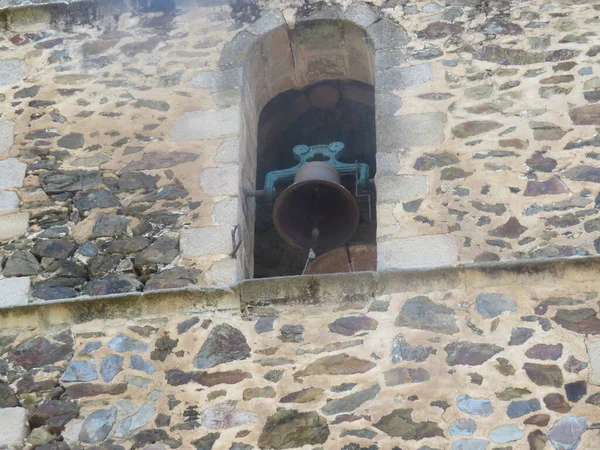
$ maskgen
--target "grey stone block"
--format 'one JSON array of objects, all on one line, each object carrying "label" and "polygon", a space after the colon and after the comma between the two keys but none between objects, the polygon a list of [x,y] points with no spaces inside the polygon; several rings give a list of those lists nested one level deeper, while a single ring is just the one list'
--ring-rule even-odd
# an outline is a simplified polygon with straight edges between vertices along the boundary
[{"label": "grey stone block", "polygon": [[217,286],[228,286],[234,284],[242,278],[241,268],[237,259],[229,258],[225,258],[213,264],[204,274],[204,279],[208,285]]},{"label": "grey stone block", "polygon": [[27,64],[23,60],[13,59],[0,59],[0,86],[10,85],[16,83],[21,80],[26,76],[27,72]]},{"label": "grey stone block", "polygon": [[397,89],[406,89],[412,86],[424,84],[432,79],[432,68],[430,63],[413,66],[400,68],[401,67],[394,67],[384,70],[380,70],[376,72],[376,89],[380,92],[388,92]]},{"label": "grey stone block", "polygon": [[381,15],[378,9],[371,5],[369,5],[363,2],[358,2],[350,6],[344,15],[344,18],[349,21],[353,22],[360,26],[364,28],[368,27],[374,23],[379,19]]},{"label": "grey stone block", "polygon": [[236,105],[229,108],[221,110],[204,110],[188,112],[176,118],[171,128],[169,137],[173,141],[191,141],[207,139],[213,139],[235,134],[239,132],[240,109]]},{"label": "grey stone block", "polygon": [[375,111],[377,116],[390,115],[394,115],[402,106],[402,99],[399,97],[388,92],[386,93],[376,93],[375,98]]},{"label": "grey stone block", "polygon": [[4,160],[0,161],[0,189],[7,188],[22,187],[27,165],[19,161],[15,158],[9,158]]},{"label": "grey stone block", "polygon": [[282,14],[280,12],[272,10],[263,10],[260,18],[249,26],[246,30],[251,33],[258,36],[268,33],[276,28],[285,24],[285,21]]},{"label": "grey stone block", "polygon": [[4,241],[18,238],[27,232],[29,219],[29,213],[23,212],[4,216],[0,216],[0,240]]},{"label": "grey stone block", "polygon": [[234,163],[238,161],[239,148],[239,144],[240,144],[238,139],[232,139],[234,140],[229,140],[222,143],[217,150],[215,161],[219,164],[229,164]]},{"label": "grey stone block", "polygon": [[18,209],[20,201],[19,197],[15,192],[9,191],[0,191],[0,211],[9,211],[13,210]]},{"label": "grey stone block", "polygon": [[379,174],[394,174],[398,173],[401,169],[399,158],[397,153],[377,152],[376,156],[377,172]]},{"label": "grey stone block", "polygon": [[404,46],[409,42],[409,38],[404,28],[390,19],[385,18],[370,26],[368,29],[369,34],[373,39],[376,49],[389,48],[396,48]]},{"label": "grey stone block", "polygon": [[200,178],[200,182],[201,186],[206,193],[213,196],[219,196],[223,195],[232,196],[237,196],[239,192],[239,168],[237,165],[218,168],[208,168],[201,171]]},{"label": "grey stone block", "polygon": [[231,226],[224,225],[224,226],[197,228],[190,228],[182,231],[180,239],[180,248],[182,256],[189,258],[211,255],[227,254],[232,253]]},{"label": "grey stone block", "polygon": [[378,242],[377,255],[378,259],[377,268],[379,270],[427,268],[456,265],[458,261],[458,251],[456,243],[450,235],[424,235]]},{"label": "grey stone block", "polygon": [[335,5],[327,5],[325,4],[321,6],[313,8],[306,14],[296,14],[296,22],[299,23],[308,21],[319,20],[336,20],[342,18],[342,12],[339,6]]},{"label": "grey stone block", "polygon": [[2,121],[0,124],[0,154],[8,153],[10,150],[14,142],[14,122],[10,121]]},{"label": "grey stone block", "polygon": [[[0,280],[0,291],[2,294],[0,297],[0,308],[4,308],[18,306],[24,306],[28,304],[28,301],[31,281],[29,277],[14,277]],[[0,432],[0,448],[2,448],[2,437]],[[5,410],[0,409],[0,413]],[[0,423],[4,423],[1,420]]]},{"label": "grey stone block", "polygon": [[236,197],[235,199],[229,199],[223,200],[219,202],[214,206],[213,211],[213,223],[220,225],[235,225],[238,220],[238,205],[239,201]]},{"label": "grey stone block", "polygon": [[587,344],[587,347],[590,363],[589,383],[600,386],[600,339],[595,339],[590,337]]},{"label": "grey stone block", "polygon": [[400,148],[408,148],[418,146],[423,146],[432,145],[440,143],[444,140],[444,129],[446,121],[446,114],[441,112],[436,112],[432,113],[412,114],[400,116],[385,116],[380,118],[377,123],[377,140],[378,151],[387,152],[391,152],[396,151]]},{"label": "grey stone block", "polygon": [[387,69],[398,66],[402,64],[411,59],[409,51],[404,47],[401,48],[381,49],[376,52],[375,58],[376,62],[375,65],[378,70],[382,70]]},{"label": "grey stone block", "polygon": [[230,69],[243,66],[245,59],[245,57],[252,45],[258,39],[256,35],[250,33],[244,30],[240,32],[230,41],[226,43],[221,53],[221,56],[218,64],[221,69]]},{"label": "grey stone block", "polygon": [[425,175],[414,175],[410,174],[396,175],[381,175],[379,171],[375,180],[377,191],[377,199],[378,203],[396,203],[413,201],[423,197],[428,194],[428,177]]},{"label": "grey stone block", "polygon": [[214,101],[218,108],[227,108],[231,106],[240,105],[241,99],[241,94],[239,88],[234,88],[221,91],[217,91],[212,93],[212,97]]},{"label": "grey stone block", "polygon": [[201,88],[210,89],[216,91],[228,90],[240,86],[242,82],[242,69],[230,69],[232,70],[203,71],[196,74],[188,83],[189,86],[196,88]]}]

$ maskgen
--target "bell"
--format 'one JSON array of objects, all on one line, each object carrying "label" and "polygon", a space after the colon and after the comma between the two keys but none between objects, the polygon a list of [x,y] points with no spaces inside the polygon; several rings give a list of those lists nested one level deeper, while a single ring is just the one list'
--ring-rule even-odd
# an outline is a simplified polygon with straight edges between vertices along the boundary
[{"label": "bell", "polygon": [[351,238],[357,228],[359,220],[359,209],[355,198],[340,182],[340,175],[332,165],[321,161],[312,161],[302,166],[295,175],[294,183],[285,189],[277,198],[273,212],[274,226],[285,241],[295,246],[307,249],[311,248],[318,253],[341,246]]}]

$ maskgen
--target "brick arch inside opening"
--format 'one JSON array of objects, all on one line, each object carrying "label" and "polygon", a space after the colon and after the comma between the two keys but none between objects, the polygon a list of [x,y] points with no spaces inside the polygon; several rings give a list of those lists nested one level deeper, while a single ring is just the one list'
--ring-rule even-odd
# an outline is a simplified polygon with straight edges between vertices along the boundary
[{"label": "brick arch inside opening", "polygon": [[[340,20],[313,20],[298,23],[293,29],[282,26],[262,36],[250,49],[246,55],[242,90],[241,149],[241,184],[245,193],[261,188],[266,170],[287,168],[293,145],[303,144],[312,145],[330,143],[318,141],[308,124],[323,128],[327,124],[340,129],[322,133],[322,139],[348,139],[349,157],[363,159],[372,166],[372,176],[375,169],[375,103],[374,99],[375,69],[375,49],[372,41],[363,28],[351,22]],[[265,217],[265,208],[260,199],[248,197],[242,203],[242,242],[241,255],[244,278],[255,276],[255,243],[272,241],[268,234],[255,236],[255,224],[257,216]],[[281,269],[272,270],[257,266],[257,276],[289,275],[298,273],[299,261],[306,257],[304,251],[285,249],[273,254],[274,261],[292,261],[289,265]],[[341,96],[335,107],[317,108],[310,104],[311,91],[322,88],[335,90]],[[341,129],[351,129],[347,122],[352,116],[369,125],[368,137],[357,139]],[[362,153],[351,142],[366,141]],[[375,243],[374,227],[370,239]],[[304,132],[293,128],[302,127]]]}]

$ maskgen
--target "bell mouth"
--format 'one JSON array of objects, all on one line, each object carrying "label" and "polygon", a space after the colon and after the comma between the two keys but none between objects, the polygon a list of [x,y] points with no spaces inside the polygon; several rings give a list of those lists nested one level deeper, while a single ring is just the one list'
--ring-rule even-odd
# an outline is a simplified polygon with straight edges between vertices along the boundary
[{"label": "bell mouth", "polygon": [[276,200],[273,212],[273,219],[276,230],[285,241],[294,246],[306,249],[311,248],[319,253],[338,247],[346,243],[352,236],[356,230],[359,220],[359,209],[355,198],[347,189],[337,182],[319,179],[311,179],[294,183],[283,191]]}]

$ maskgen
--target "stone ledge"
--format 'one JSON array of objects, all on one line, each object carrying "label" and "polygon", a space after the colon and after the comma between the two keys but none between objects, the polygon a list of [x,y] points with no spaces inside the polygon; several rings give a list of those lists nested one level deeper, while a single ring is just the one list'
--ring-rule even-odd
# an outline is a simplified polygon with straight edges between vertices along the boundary
[{"label": "stone ledge", "polygon": [[53,5],[66,5],[76,3],[80,3],[83,1],[89,2],[89,0],[2,0],[0,3],[0,10],[6,10],[11,9],[33,7]]},{"label": "stone ledge", "polygon": [[24,306],[0,309],[0,328],[50,327],[87,322],[97,319],[110,319],[126,317],[130,318],[182,312],[199,312],[209,310],[240,310],[239,296],[234,290],[227,288],[192,288],[118,294],[98,297],[80,297],[73,299],[35,303]]},{"label": "stone ledge", "polygon": [[95,297],[86,297],[61,301],[51,301],[16,307],[0,309],[0,328],[13,329],[32,327],[52,328],[67,324],[82,323],[98,319],[128,318],[163,315],[179,312],[192,313],[203,311],[239,311],[246,316],[269,315],[274,309],[301,304],[313,308],[321,304],[338,304],[343,308],[344,303],[361,302],[383,295],[415,291],[422,289],[430,291],[464,288],[487,288],[522,283],[526,279],[526,284],[531,285],[568,280],[572,282],[588,282],[596,280],[600,267],[600,255],[559,259],[536,259],[520,261],[472,263],[449,267],[319,275],[281,277],[245,280],[231,287],[202,288],[196,287]]}]

